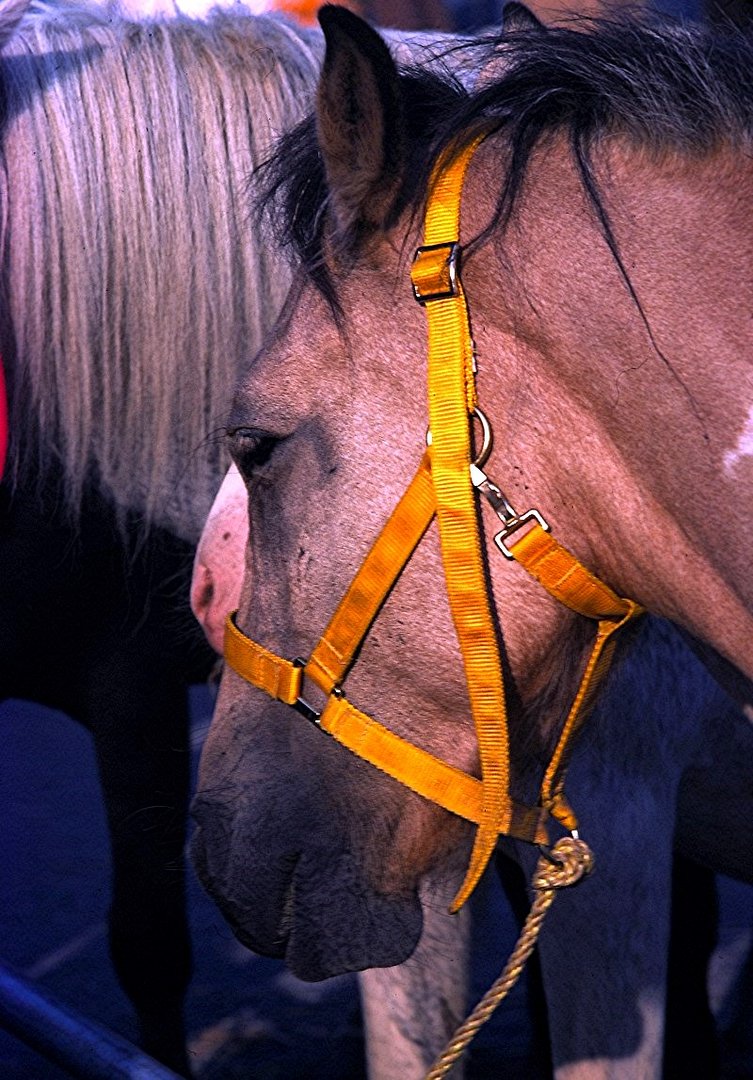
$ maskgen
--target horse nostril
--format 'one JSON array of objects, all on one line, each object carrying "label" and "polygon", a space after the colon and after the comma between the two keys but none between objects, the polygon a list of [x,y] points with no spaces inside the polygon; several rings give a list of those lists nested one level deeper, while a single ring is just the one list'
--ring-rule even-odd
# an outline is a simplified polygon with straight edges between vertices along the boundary
[{"label": "horse nostril", "polygon": [[215,589],[211,569],[201,564],[197,564],[194,569],[190,593],[190,601],[192,612],[204,629],[209,610],[214,599]]},{"label": "horse nostril", "polygon": [[209,644],[221,656],[224,646],[225,620],[227,614],[235,605],[223,603],[222,583],[217,581],[209,567],[200,562],[195,562],[190,594],[190,603],[193,614],[199,623]]}]

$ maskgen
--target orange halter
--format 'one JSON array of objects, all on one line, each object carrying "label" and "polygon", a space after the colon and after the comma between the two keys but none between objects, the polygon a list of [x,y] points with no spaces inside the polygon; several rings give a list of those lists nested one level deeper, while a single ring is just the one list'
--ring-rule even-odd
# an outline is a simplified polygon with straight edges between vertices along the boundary
[{"label": "orange halter", "polygon": [[[473,463],[471,449],[471,418],[477,411],[474,355],[466,303],[460,279],[459,217],[462,188],[469,162],[484,136],[480,136],[436,169],[426,215],[424,245],[418,250],[411,273],[414,293],[427,312],[430,444],[415,476],[364,561],[308,661],[289,661],[273,654],[241,633],[232,615],[226,624],[225,661],[244,679],[293,707],[354,753],[434,803],[479,825],[469,866],[451,910],[458,910],[476,886],[501,833],[534,843],[548,843],[547,820],[550,815],[573,832],[578,822],[564,795],[564,778],[574,734],[583,722],[612,657],[617,631],[643,611],[637,603],[617,596],[553,538],[538,510],[517,514],[482,469],[485,456]],[[436,513],[449,602],[463,661],[480,754],[480,781],[404,740],[350,704],[341,687],[357,651],[391,589]],[[543,780],[537,807],[523,806],[511,798],[507,714],[498,640],[486,585],[475,492],[484,495],[503,524],[493,539],[503,553],[521,564],[555,599],[597,623],[597,632],[584,675]],[[310,679],[328,696],[322,712],[318,713],[302,699],[303,677]]]}]

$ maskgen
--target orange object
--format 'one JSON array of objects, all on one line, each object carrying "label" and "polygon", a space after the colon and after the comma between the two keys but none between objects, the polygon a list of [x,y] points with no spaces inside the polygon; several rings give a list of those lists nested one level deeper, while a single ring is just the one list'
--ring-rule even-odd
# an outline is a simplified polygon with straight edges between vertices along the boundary
[{"label": "orange object", "polygon": [[[317,14],[324,0],[273,0],[270,6],[272,10],[278,11],[288,15],[304,26],[318,26]],[[356,2],[344,2],[337,0],[340,4],[357,14],[363,15],[362,6]]]}]

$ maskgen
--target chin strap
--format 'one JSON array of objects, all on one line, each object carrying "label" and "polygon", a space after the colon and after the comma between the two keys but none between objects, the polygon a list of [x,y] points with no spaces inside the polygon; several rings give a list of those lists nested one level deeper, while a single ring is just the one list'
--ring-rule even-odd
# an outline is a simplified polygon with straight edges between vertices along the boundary
[{"label": "chin strap", "polygon": [[[468,871],[450,910],[456,911],[466,901],[487,865],[500,833],[537,844],[548,844],[547,820],[552,817],[573,833],[578,820],[564,796],[564,779],[574,735],[582,725],[611,660],[618,631],[643,611],[639,605],[614,593],[550,535],[548,525],[536,509],[519,515],[482,469],[491,444],[491,431],[476,402],[474,349],[460,274],[459,218],[462,189],[467,167],[483,137],[479,137],[439,165],[431,188],[425,224],[425,242],[416,255],[411,274],[414,294],[426,311],[428,326],[428,383],[430,440],[415,476],[367,556],[309,659],[290,661],[277,656],[244,635],[231,615],[226,628],[225,657],[228,665],[249,682],[291,706],[354,753],[430,801],[478,825]],[[406,741],[355,707],[344,695],[341,686],[370,626],[435,514],[437,518],[447,591],[465,671],[470,707],[478,739],[481,778],[473,777]],[[500,649],[488,588],[479,526],[477,491],[489,503],[502,525],[493,540],[504,556],[516,560],[557,600],[596,623],[596,635],[578,691],[544,776],[537,807],[523,806],[510,795],[509,738]],[[471,445],[472,415],[479,415],[489,435],[479,459],[473,460]],[[328,696],[320,713],[302,697],[304,676]]]}]

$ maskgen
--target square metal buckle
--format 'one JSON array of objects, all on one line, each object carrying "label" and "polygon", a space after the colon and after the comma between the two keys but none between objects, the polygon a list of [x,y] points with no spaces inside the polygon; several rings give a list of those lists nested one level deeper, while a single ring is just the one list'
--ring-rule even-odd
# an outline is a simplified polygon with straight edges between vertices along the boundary
[{"label": "square metal buckle", "polygon": [[514,560],[514,554],[506,545],[504,541],[528,523],[537,523],[544,531],[549,532],[550,526],[537,509],[531,509],[520,515],[517,515],[506,520],[503,529],[494,535],[494,542],[505,557],[510,560]]},{"label": "square metal buckle", "polygon": [[[326,730],[321,727],[322,712],[313,706],[299,694],[295,701],[290,703],[293,709],[321,730]],[[294,667],[302,669],[305,672],[308,662],[307,658],[297,657],[292,662]],[[330,692],[330,696],[334,698],[343,698],[344,694],[342,690],[339,686],[334,686]]]},{"label": "square metal buckle", "polygon": [[[415,299],[423,306],[432,301],[451,298],[458,295],[460,278],[460,259],[461,247],[457,241],[419,247],[414,257],[412,275],[412,286]],[[444,259],[438,259],[438,255],[443,251],[447,253]]]}]

